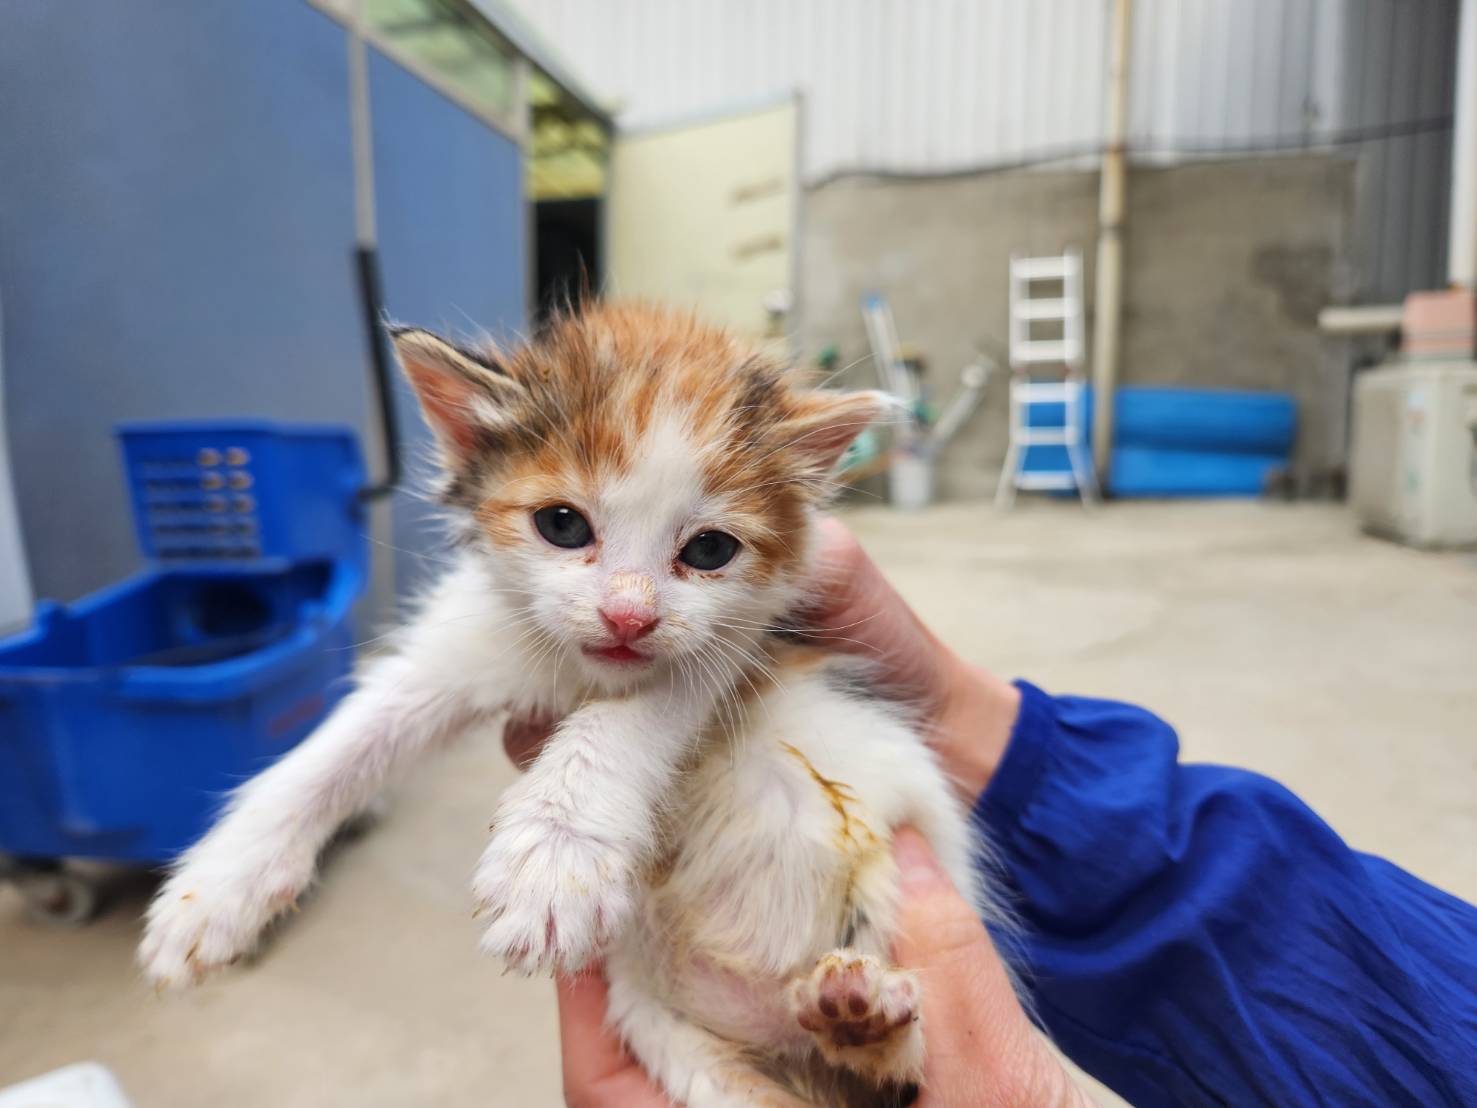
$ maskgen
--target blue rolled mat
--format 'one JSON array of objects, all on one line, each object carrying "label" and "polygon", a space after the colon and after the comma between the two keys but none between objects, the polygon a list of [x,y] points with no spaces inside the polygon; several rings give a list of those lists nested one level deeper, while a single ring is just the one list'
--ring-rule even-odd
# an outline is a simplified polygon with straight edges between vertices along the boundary
[{"label": "blue rolled mat", "polygon": [[[1257,454],[1290,454],[1296,433],[1297,411],[1293,397],[1281,393],[1195,388],[1129,386],[1118,390],[1115,399],[1115,445],[1206,452],[1243,452]],[[1088,388],[1085,406],[1090,428],[1093,399],[1092,390]]]},{"label": "blue rolled mat", "polygon": [[[1286,394],[1191,388],[1129,386],[1117,391],[1111,493],[1126,497],[1220,496],[1260,495],[1272,473],[1288,465],[1296,433],[1296,403]],[[1026,451],[1025,468],[1028,472],[1067,468],[1066,450],[1056,446],[1035,446]],[[1060,426],[1065,412],[1060,404],[1031,405],[1030,422],[1034,427]],[[1090,444],[1092,390],[1087,390],[1084,417]]]}]

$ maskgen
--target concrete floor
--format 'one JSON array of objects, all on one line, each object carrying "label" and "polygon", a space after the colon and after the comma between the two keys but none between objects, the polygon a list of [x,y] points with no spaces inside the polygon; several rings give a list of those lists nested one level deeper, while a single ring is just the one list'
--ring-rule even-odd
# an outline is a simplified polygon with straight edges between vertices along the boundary
[{"label": "concrete floor", "polygon": [[[848,519],[904,593],[944,637],[978,662],[1057,690],[1113,696],[1149,705],[1180,727],[1187,757],[1249,766],[1277,777],[1300,793],[1358,848],[1378,852],[1460,896],[1477,898],[1477,815],[1477,556],[1418,553],[1358,536],[1340,508],[1248,504],[1118,505],[1087,518],[1074,506],[1036,503],[1002,519],[980,505],[955,505],[912,517],[866,508]],[[509,978],[476,954],[466,887],[497,792],[511,776],[493,734],[451,752],[397,793],[387,819],[331,858],[320,892],[277,935],[258,962],[185,995],[156,998],[138,981],[130,962],[148,882],[121,880],[108,914],[81,932],[52,932],[27,923],[15,894],[0,890],[0,1086],[72,1061],[94,1057],[112,1068],[139,1108],[263,1106],[553,1105],[560,1099],[552,999],[547,983]]]}]

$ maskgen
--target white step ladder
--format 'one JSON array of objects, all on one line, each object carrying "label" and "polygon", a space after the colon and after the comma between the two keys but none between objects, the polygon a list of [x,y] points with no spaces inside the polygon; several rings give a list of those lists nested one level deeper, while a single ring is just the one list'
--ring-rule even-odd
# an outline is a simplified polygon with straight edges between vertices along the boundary
[{"label": "white step ladder", "polygon": [[[1035,491],[1076,490],[1084,505],[1090,506],[1099,500],[1097,480],[1085,446],[1083,430],[1084,360],[1083,262],[1080,251],[1072,250],[1056,257],[1012,257],[1010,264],[1009,300],[1010,413],[1009,442],[994,502],[999,510],[1012,506],[1017,490]],[[1065,447],[1069,468],[1062,470],[1023,470],[1027,447],[1055,445]],[[1065,413],[1062,425],[1033,424],[1033,405],[1061,405]],[[1059,333],[1040,337],[1039,330],[1052,324]]]}]

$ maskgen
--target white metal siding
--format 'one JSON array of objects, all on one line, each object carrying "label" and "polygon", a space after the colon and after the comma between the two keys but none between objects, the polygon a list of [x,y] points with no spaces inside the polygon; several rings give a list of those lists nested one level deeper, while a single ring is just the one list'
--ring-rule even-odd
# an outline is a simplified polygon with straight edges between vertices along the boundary
[{"label": "white metal siding", "polygon": [[[810,183],[847,170],[934,173],[1091,151],[1100,141],[1107,0],[512,0],[513,6],[571,61],[575,70],[614,105],[622,124],[638,125],[801,89],[806,98],[804,176]],[[1301,143],[1357,129],[1446,115],[1451,109],[1457,0],[1136,0],[1130,138],[1141,157],[1168,159],[1203,149]],[[1412,285],[1439,283],[1444,249],[1448,133],[1437,131],[1367,146],[1370,226],[1362,281],[1366,295],[1397,296]]]},{"label": "white metal siding", "polygon": [[[574,69],[616,108],[621,124],[637,126],[801,89],[807,100],[805,173],[809,180],[853,168],[935,171],[1009,159],[1059,145],[1092,146],[1100,132],[1102,0],[616,0],[514,0],[519,12],[570,60]],[[1069,62],[1060,68],[1043,60],[1055,53]]]}]

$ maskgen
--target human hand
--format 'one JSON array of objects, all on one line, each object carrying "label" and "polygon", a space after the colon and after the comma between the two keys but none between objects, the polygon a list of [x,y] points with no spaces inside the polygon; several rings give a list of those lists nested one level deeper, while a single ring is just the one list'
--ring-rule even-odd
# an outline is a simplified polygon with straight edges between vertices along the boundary
[{"label": "human hand", "polygon": [[947,877],[925,840],[909,827],[895,834],[894,856],[899,868],[901,894],[893,961],[918,973],[922,984],[925,1044],[924,1083],[915,1108],[1090,1108],[1093,1102],[1072,1080],[1025,1013],[986,928]]},{"label": "human hand", "polygon": [[598,967],[577,976],[558,976],[556,980],[565,1103],[571,1108],[670,1108],[671,1102],[655,1085],[605,1022],[609,989]]},{"label": "human hand", "polygon": [[818,603],[804,614],[809,638],[832,649],[873,659],[881,667],[881,676],[895,694],[918,705],[931,726],[929,739],[965,802],[972,802],[984,789],[1004,753],[1019,710],[1020,690],[983,668],[969,664],[933,634],[892,587],[849,529],[832,517],[821,521],[817,579]]},{"label": "human hand", "polygon": [[[1019,708],[1020,694],[1015,687],[983,669],[967,663],[934,636],[888,582],[851,532],[840,522],[829,517],[820,524],[816,604],[802,616],[804,634],[813,641],[834,650],[871,658],[879,665],[883,679],[897,695],[918,704],[931,725],[930,740],[964,800],[972,801],[985,787],[1003,755]],[[511,759],[522,768],[532,761],[553,724],[547,720],[513,720],[505,729],[504,742]]]},{"label": "human hand", "polygon": [[[947,878],[923,838],[910,829],[901,829],[894,840],[902,890],[894,961],[919,973],[922,983],[926,1074],[916,1108],[1090,1108],[1092,1101],[1079,1089],[1031,1025],[985,928]],[[666,1108],[670,1103],[604,1023],[608,991],[602,975],[592,973],[557,981],[565,1099],[570,1108]]]}]

